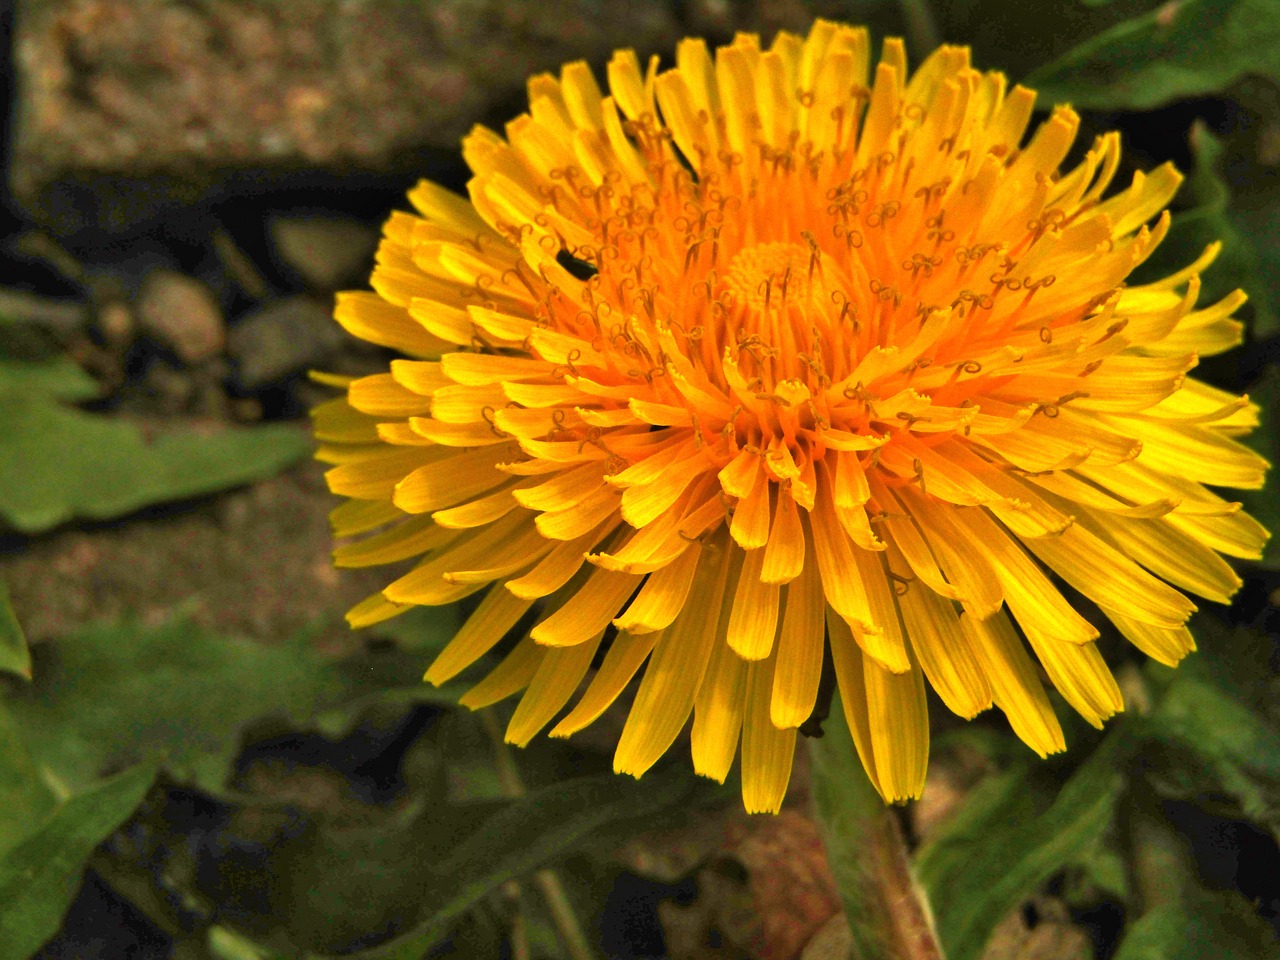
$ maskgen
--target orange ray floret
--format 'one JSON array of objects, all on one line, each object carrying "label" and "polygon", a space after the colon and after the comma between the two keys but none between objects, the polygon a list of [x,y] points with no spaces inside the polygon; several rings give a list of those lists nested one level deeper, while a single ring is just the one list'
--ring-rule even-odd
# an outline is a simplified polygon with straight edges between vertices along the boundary
[{"label": "orange ray floret", "polygon": [[866,31],[819,21],[805,38],[781,32],[767,51],[749,34],[712,54],[701,40],[682,41],[671,71],[619,51],[608,65],[608,97],[583,63],[529,81],[530,109],[498,134],[480,127],[464,141],[469,200],[424,182],[409,195],[418,212],[388,221],[369,292],[342,295],[336,317],[351,332],[409,355],[315,412],[333,490],[350,498],[333,517],[339,535],[372,534],[337,553],[348,566],[421,557],[418,566],[350,612],[353,627],[485,591],[476,612],[426,675],[440,684],[489,651],[533,609],[532,627],[463,702],[475,708],[524,691],[507,736],[523,745],[582,693],[551,735],[581,730],[641,676],[614,762],[617,771],[643,775],[692,719],[693,768],[723,781],[741,744],[744,803],[750,811],[778,810],[789,778],[796,731],[813,711],[827,652],[865,770],[888,802],[920,795],[929,746],[925,683],[962,717],[1000,706],[1017,734],[1041,756],[1065,746],[1034,661],[1071,706],[1096,725],[1123,708],[1119,690],[1093,643],[1099,632],[1070,607],[1051,574],[1096,603],[1122,634],[1155,659],[1172,665],[1193,648],[1185,592],[1223,603],[1240,584],[1220,555],[1259,557],[1267,532],[1203,484],[1257,489],[1268,465],[1237,440],[1257,422],[1254,405],[1188,377],[1198,358],[1235,344],[1242,293],[1200,308],[1198,275],[1216,251],[1161,283],[1124,284],[1165,235],[1180,175],[1167,164],[1108,194],[1120,155],[1117,135],[1100,136],[1075,169],[1060,171],[1079,121],[1062,106],[1028,136],[1034,93],[970,68],[967,48],[941,47],[908,77],[902,42],[890,39],[873,65]]}]

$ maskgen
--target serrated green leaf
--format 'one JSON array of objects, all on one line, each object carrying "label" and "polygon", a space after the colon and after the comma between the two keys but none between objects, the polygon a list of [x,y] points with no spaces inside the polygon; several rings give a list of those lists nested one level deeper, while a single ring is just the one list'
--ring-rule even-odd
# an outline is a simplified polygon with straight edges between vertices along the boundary
[{"label": "serrated green leaf", "polygon": [[1128,927],[1113,960],[1252,960],[1275,955],[1274,932],[1237,893],[1200,891],[1181,902],[1165,904],[1147,913]]},{"label": "serrated green leaf", "polygon": [[25,636],[11,604],[8,585],[0,579],[0,670],[18,675],[27,679],[31,679],[31,659]]},{"label": "serrated green leaf", "polygon": [[1011,770],[979,787],[963,806],[918,853],[917,870],[934,910],[939,932],[948,960],[977,960],[997,923],[1049,876],[1069,863],[1081,848],[1098,841],[1112,821],[1118,797],[1123,789],[1125,762],[1135,745],[1127,724],[1116,723],[1101,744],[1071,776],[1048,808],[1039,813],[1027,800],[1033,768],[1030,764]]},{"label": "serrated green leaf", "polygon": [[64,407],[46,395],[33,392],[0,392],[0,517],[25,534],[42,531],[76,517],[102,519],[122,515],[151,504],[194,497],[271,476],[308,455],[311,441],[298,428],[276,425],[202,433],[192,431],[165,434],[148,444],[137,427],[125,421]]},{"label": "serrated green leaf", "polygon": [[36,681],[13,692],[8,705],[34,755],[72,788],[93,782],[103,770],[153,756],[162,756],[174,777],[214,793],[222,790],[246,725],[262,717],[285,717],[302,726],[325,716],[328,731],[339,735],[370,696],[398,686],[431,697],[433,690],[418,683],[420,667],[413,656],[392,652],[337,662],[324,659],[302,638],[276,647],[220,635],[180,620],[154,628],[131,623],[90,627],[55,644],[41,646]]},{"label": "serrated green leaf", "polygon": [[1040,104],[1067,103],[1090,109],[1148,110],[1183,98],[1216,94],[1249,73],[1280,78],[1280,7],[1271,0],[1169,0],[1149,12],[1116,25],[1081,43],[1062,57],[1033,71],[1023,83],[1038,91]]},{"label": "serrated green leaf", "polygon": [[27,837],[0,857],[0,957],[19,959],[30,955],[57,932],[61,919],[78,888],[84,865],[94,848],[126,820],[141,803],[155,778],[156,769],[149,765],[140,765],[97,784],[63,802]]}]

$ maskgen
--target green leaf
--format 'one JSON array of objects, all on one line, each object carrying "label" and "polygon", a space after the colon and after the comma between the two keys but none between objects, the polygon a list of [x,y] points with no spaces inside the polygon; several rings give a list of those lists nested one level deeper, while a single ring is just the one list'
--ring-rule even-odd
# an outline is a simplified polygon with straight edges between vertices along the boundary
[{"label": "green leaf", "polygon": [[1150,911],[1128,927],[1113,960],[1250,960],[1275,955],[1274,932],[1237,893],[1200,891],[1187,898],[1185,902],[1165,904]]},{"label": "green leaf", "polygon": [[288,918],[284,928],[293,944],[316,951],[344,952],[369,939],[370,932],[411,930],[450,889],[433,867],[449,855],[452,847],[476,830],[493,811],[506,805],[507,801],[473,805],[450,805],[435,797],[418,796],[412,803],[383,815],[371,810],[355,822],[345,819],[314,822],[300,837],[277,846],[259,878],[270,893],[271,915],[260,918],[266,929],[279,929],[282,916]]},{"label": "green leaf", "polygon": [[941,956],[920,892],[911,874],[904,843],[892,813],[868,779],[857,756],[842,708],[833,704],[821,738],[809,740],[815,805],[822,825],[827,854],[839,888],[853,938],[853,954],[863,960],[892,960]]},{"label": "green leaf", "polygon": [[1046,810],[1034,800],[1034,765],[1023,764],[979,786],[956,815],[918,852],[917,871],[929,895],[948,960],[977,960],[997,923],[1042,882],[1072,861],[1081,849],[1099,840],[1111,823],[1124,780],[1124,763],[1135,745],[1127,725],[1122,722],[1115,725],[1097,749],[1072,775]]},{"label": "green leaf", "polygon": [[1195,160],[1193,170],[1182,188],[1182,196],[1193,205],[1173,216],[1170,232],[1152,257],[1135,277],[1137,282],[1157,279],[1181,269],[1196,259],[1209,244],[1220,241],[1223,246],[1216,260],[1202,276],[1201,303],[1213,303],[1239,288],[1249,295],[1254,316],[1251,326],[1255,337],[1265,336],[1276,328],[1277,316],[1258,251],[1249,232],[1243,229],[1232,209],[1232,193],[1221,174],[1226,152],[1224,142],[1213,136],[1203,124],[1197,122],[1190,132],[1190,143]]},{"label": "green leaf", "polygon": [[0,702],[0,857],[19,842],[27,837],[35,824],[39,823],[55,805],[56,796],[45,782],[22,740],[20,732],[4,705]]},{"label": "green leaf", "polygon": [[1238,491],[1235,495],[1239,497],[1248,512],[1272,533],[1260,561],[1261,565],[1273,570],[1280,568],[1280,366],[1272,365],[1248,391],[1249,398],[1260,407],[1259,425],[1250,435],[1242,439],[1272,463],[1263,489]]},{"label": "green leaf", "polygon": [[288,717],[296,724],[316,723],[323,714],[328,731],[339,735],[357,714],[353,704],[368,705],[370,695],[407,686],[427,699],[436,693],[418,680],[421,667],[414,656],[399,653],[369,654],[334,663],[315,652],[305,637],[275,647],[217,634],[180,620],[152,628],[130,623],[90,627],[55,644],[41,646],[36,682],[13,691],[8,705],[32,752],[63,781],[74,787],[91,783],[103,770],[153,756],[164,756],[174,777],[216,793],[223,789],[246,726],[264,716]]},{"label": "green leaf", "polygon": [[207,948],[210,955],[217,960],[284,960],[281,955],[226,927],[215,925],[209,928],[207,935]]},{"label": "green leaf", "polygon": [[0,391],[23,392],[35,392],[68,402],[79,402],[97,398],[101,392],[99,386],[85,371],[66,356],[58,355],[37,359],[19,359],[5,356],[0,352]]},{"label": "green leaf", "polygon": [[60,804],[32,834],[0,857],[0,901],[4,910],[0,922],[0,957],[19,959],[30,955],[56,933],[63,915],[77,891],[84,864],[95,848],[130,816],[144,798],[157,774],[154,766],[140,765],[94,786]]},{"label": "green leaf", "polygon": [[[1256,304],[1260,295],[1264,298],[1269,312],[1257,311],[1251,330],[1255,338],[1262,339],[1280,333],[1280,179],[1275,176],[1275,168],[1249,164],[1238,170],[1233,166],[1230,177],[1233,193],[1229,216],[1242,234],[1249,238],[1257,259],[1256,282],[1245,288]],[[1280,127],[1272,127],[1273,132],[1280,132]]]},{"label": "green leaf", "polygon": [[651,828],[657,818],[689,806],[695,795],[693,778],[683,767],[672,767],[648,773],[640,782],[614,775],[570,779],[532,792],[492,815],[445,857],[434,862],[418,857],[425,874],[422,887],[427,915],[412,932],[352,957],[361,960],[418,960],[452,928],[466,912],[508,880],[519,878],[579,848],[603,831],[626,825],[636,830]]},{"label": "green leaf", "polygon": [[1158,790],[1166,796],[1197,797],[1211,791],[1225,791],[1238,801],[1245,816],[1269,828],[1280,839],[1280,723],[1262,712],[1275,703],[1276,683],[1269,665],[1273,641],[1246,629],[1215,629],[1206,617],[1198,617],[1194,628],[1204,651],[1188,659],[1175,671],[1153,665],[1148,669],[1156,682],[1168,685],[1146,721],[1146,730],[1161,745],[1160,755],[1153,759],[1151,771]]},{"label": "green leaf", "polygon": [[124,421],[64,407],[48,397],[34,392],[0,392],[0,516],[23,533],[39,532],[76,517],[102,519],[125,514],[151,504],[193,497],[271,476],[307,455],[311,441],[297,428],[276,425],[205,433],[193,431],[166,434],[148,444],[137,427]]},{"label": "green leaf", "polygon": [[0,670],[18,675],[31,680],[31,659],[25,636],[11,604],[9,591],[6,583],[0,579]]},{"label": "green leaf", "polygon": [[1083,42],[1058,59],[1033,71],[1023,83],[1038,91],[1040,104],[1067,103],[1090,109],[1148,110],[1179,99],[1218,93],[1248,73],[1280,78],[1280,8],[1271,0],[1169,0],[1149,12],[1118,24]]}]

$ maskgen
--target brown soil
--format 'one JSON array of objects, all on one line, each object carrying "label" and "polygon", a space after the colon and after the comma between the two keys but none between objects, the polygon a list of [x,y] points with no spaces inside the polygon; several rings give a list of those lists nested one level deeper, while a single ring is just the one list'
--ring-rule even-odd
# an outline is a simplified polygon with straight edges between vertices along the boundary
[{"label": "brown soil", "polygon": [[30,639],[36,642],[64,635],[81,625],[131,614],[153,624],[181,611],[203,625],[272,642],[302,628],[319,627],[318,644],[341,649],[354,641],[341,617],[346,609],[387,582],[385,570],[334,570],[330,561],[331,537],[325,515],[337,501],[325,489],[321,465],[308,463],[269,481],[194,504],[168,508],[87,529],[68,529],[11,545],[0,558],[0,575],[9,582],[14,606]]}]

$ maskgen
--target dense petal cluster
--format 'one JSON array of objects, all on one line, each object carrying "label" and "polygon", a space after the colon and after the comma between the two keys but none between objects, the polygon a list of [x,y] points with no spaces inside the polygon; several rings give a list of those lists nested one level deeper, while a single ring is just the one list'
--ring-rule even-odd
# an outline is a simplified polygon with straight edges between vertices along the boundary
[{"label": "dense petal cluster", "polygon": [[1170,665],[1192,650],[1187,593],[1224,603],[1240,583],[1222,556],[1258,557],[1266,531],[1205,485],[1258,488],[1267,464],[1234,439],[1256,424],[1255,406],[1187,376],[1197,359],[1238,342],[1241,293],[1198,307],[1199,274],[1216,251],[1156,284],[1124,284],[1162,238],[1179,175],[1167,164],[1106,195],[1120,158],[1117,135],[1099,137],[1076,168],[1061,173],[1079,118],[1060,106],[1026,139],[1035,94],[970,67],[966,48],[941,47],[909,77],[902,44],[890,39],[873,65],[866,31],[819,21],[806,39],[782,32],[767,51],[749,34],[712,54],[701,40],[684,40],[669,71],[620,51],[608,65],[608,97],[582,62],[529,81],[530,109],[498,135],[481,127],[465,139],[469,200],[424,181],[387,224],[370,292],[341,295],[336,319],[356,335],[406,354],[385,373],[345,382],[346,395],[315,411],[331,489],[348,498],[333,518],[342,566],[419,562],[349,615],[355,626],[485,591],[473,615],[426,674],[435,684],[453,677],[521,626],[515,646],[462,700],[474,708],[523,692],[506,735],[521,745],[558,717],[595,667],[579,698],[550,732],[565,737],[595,720],[644,670],[616,752],[616,769],[639,776],[668,749],[691,716],[696,771],[722,781],[740,749],[747,809],[777,810],[789,777],[797,729],[813,712],[827,655],[868,777],[889,802],[919,795],[928,754],[926,683],[963,718],[998,705],[1020,737],[1042,756],[1064,747],[1036,662],[1068,703],[1096,725],[1123,708],[1120,692],[1094,644],[1099,631],[1071,606],[1050,573],[1089,599],[1141,650]]}]

